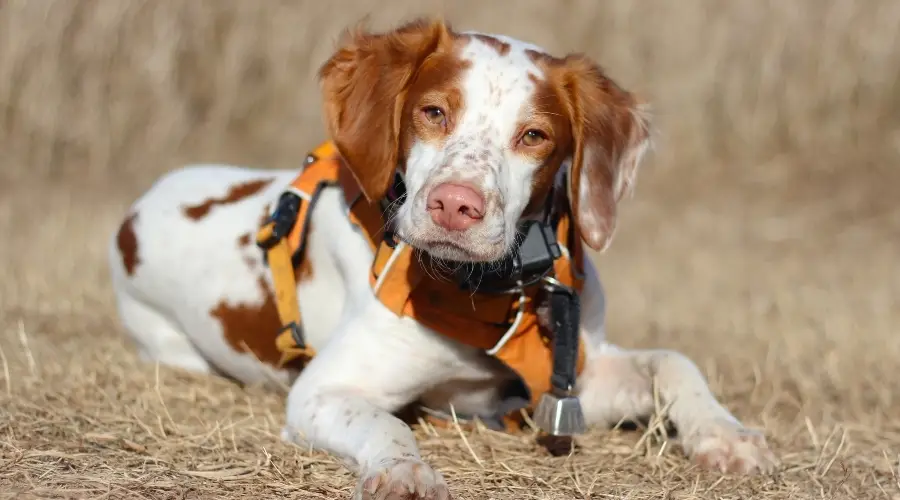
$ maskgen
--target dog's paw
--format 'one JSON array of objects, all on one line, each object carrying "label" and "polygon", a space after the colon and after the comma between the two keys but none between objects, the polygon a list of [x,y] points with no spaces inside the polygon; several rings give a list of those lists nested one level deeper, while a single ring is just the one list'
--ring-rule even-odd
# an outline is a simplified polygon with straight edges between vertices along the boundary
[{"label": "dog's paw", "polygon": [[738,423],[727,421],[716,421],[702,427],[683,442],[685,450],[695,463],[704,469],[716,471],[726,474],[770,474],[780,466],[780,461],[768,447],[765,437],[761,432],[743,427]]},{"label": "dog's paw", "polygon": [[363,476],[353,498],[361,500],[451,500],[448,488],[441,474],[422,461],[410,459],[398,459],[384,462]]}]

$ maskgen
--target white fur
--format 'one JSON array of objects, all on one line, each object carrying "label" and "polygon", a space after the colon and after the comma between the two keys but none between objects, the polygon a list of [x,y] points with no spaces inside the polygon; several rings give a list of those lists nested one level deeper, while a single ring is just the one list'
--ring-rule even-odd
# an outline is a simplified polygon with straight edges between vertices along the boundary
[{"label": "white fur", "polygon": [[[332,452],[362,474],[359,491],[392,487],[402,483],[432,492],[414,498],[449,498],[441,475],[422,462],[412,431],[391,413],[417,400],[437,409],[472,415],[494,413],[499,388],[512,377],[510,372],[484,353],[453,342],[407,318],[397,318],[375,299],[367,279],[373,255],[359,231],[348,222],[346,205],[337,187],[325,190],[314,212],[308,254],[313,266],[312,279],[301,284],[298,291],[306,338],[319,353],[300,374],[273,370],[249,354],[237,352],[226,343],[220,323],[209,314],[219,303],[259,305],[263,298],[256,280],[270,278],[255,244],[241,247],[236,243],[242,234],[254,233],[266,203],[272,204],[298,172],[258,170],[207,164],[173,171],[159,181],[132,205],[139,262],[132,277],[126,271],[114,237],[109,248],[112,279],[122,322],[144,358],[200,372],[219,371],[249,384],[274,380],[290,384],[283,438]],[[652,383],[654,378],[688,453],[696,459],[745,471],[768,470],[776,463],[760,434],[745,429],[712,395],[698,369],[681,354],[663,351],[626,351],[606,343],[604,328],[605,300],[597,274],[588,261],[586,288],[582,295],[581,333],[587,345],[587,364],[577,384],[589,424],[613,424],[626,417],[643,417],[653,411]],[[444,150],[417,144],[413,149],[407,181],[412,195],[401,211],[401,227],[414,242],[414,226],[430,227],[420,191],[441,180],[445,170],[462,176],[458,155],[484,149],[489,160],[476,166],[486,174],[483,188],[498,190],[501,199],[484,225],[484,233],[469,238],[473,249],[489,254],[496,244],[508,245],[511,230],[528,199],[531,173],[537,168],[486,138],[510,136],[512,122],[533,88],[523,72],[536,71],[522,51],[535,47],[504,37],[514,48],[504,57],[475,39],[464,53],[473,63],[463,85],[468,110]],[[258,179],[274,179],[263,191],[232,204],[213,206],[208,216],[196,221],[185,217],[181,207],[224,195],[231,186]],[[485,91],[487,80],[502,89],[494,95]]]}]

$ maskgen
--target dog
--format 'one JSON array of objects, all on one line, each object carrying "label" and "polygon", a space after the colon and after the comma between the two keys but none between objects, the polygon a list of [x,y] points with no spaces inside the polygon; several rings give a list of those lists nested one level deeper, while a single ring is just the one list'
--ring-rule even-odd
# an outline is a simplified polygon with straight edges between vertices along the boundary
[{"label": "dog", "polygon": [[[220,373],[247,384],[276,382],[289,385],[283,439],[330,452],[360,472],[355,498],[449,499],[451,495],[441,474],[422,461],[412,430],[396,413],[415,402],[438,413],[486,418],[507,413],[509,383],[526,379],[469,335],[469,328],[443,328],[418,318],[418,312],[390,306],[373,288],[373,263],[384,248],[410,248],[407,265],[420,271],[416,280],[452,288],[454,271],[487,273],[524,244],[523,222],[542,220],[554,208],[571,217],[562,254],[573,263],[577,253],[606,250],[614,235],[619,204],[632,190],[640,163],[651,143],[651,121],[645,104],[615,83],[593,60],[579,53],[557,58],[536,45],[506,36],[456,31],[442,20],[417,20],[385,32],[349,31],[341,45],[319,70],[329,142],[307,160],[310,165],[331,158],[337,177],[293,198],[306,206],[302,260],[292,263],[295,288],[277,292],[270,262],[255,231],[278,218],[281,204],[301,170],[264,170],[212,164],[192,164],[164,175],[132,205],[109,245],[111,275],[120,319],[143,359],[204,373]],[[746,428],[714,396],[696,365],[676,351],[622,349],[608,342],[604,330],[605,298],[596,269],[586,257],[567,273],[578,278],[576,335],[581,363],[571,390],[587,426],[612,426],[626,419],[647,418],[655,409],[654,384],[687,455],[700,466],[726,473],[770,473],[779,463],[760,432]],[[290,334],[307,355],[300,367],[283,363],[285,351],[274,340],[285,328],[283,309],[290,308],[293,295],[299,323]],[[523,372],[538,366],[545,376],[555,360],[539,341],[527,349]],[[382,207],[368,234],[352,216],[357,207]],[[544,329],[551,322],[537,307],[532,312]],[[477,284],[462,294],[475,303]],[[399,179],[405,194],[389,198]],[[432,297],[431,307],[440,309],[446,300]]]}]

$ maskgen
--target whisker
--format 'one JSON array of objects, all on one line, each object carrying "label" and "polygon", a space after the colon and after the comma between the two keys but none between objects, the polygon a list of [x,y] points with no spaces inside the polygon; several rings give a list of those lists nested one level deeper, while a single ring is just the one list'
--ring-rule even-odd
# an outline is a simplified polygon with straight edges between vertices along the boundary
[{"label": "whisker", "polygon": [[381,230],[383,232],[387,230],[391,226],[395,220],[398,214],[394,209],[395,205],[402,203],[401,199],[397,199],[390,202],[386,210],[389,216],[382,225]]},{"label": "whisker", "polygon": [[430,279],[435,279],[430,268],[430,263],[428,266],[424,261],[424,252],[416,252],[418,262],[420,267]]}]

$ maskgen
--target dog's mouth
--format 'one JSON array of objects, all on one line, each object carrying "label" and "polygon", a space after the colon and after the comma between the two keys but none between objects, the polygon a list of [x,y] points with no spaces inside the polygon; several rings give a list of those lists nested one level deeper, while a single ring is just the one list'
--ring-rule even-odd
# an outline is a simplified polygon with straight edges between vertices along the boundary
[{"label": "dog's mouth", "polygon": [[518,224],[515,244],[509,247],[503,243],[486,238],[470,239],[476,243],[488,242],[483,245],[471,244],[469,239],[460,234],[445,234],[412,235],[403,240],[419,253],[419,261],[429,269],[429,274],[457,281],[462,288],[487,293],[506,293],[510,290],[537,283],[546,276],[556,259],[563,255],[556,243],[556,234],[546,222],[530,220]]},{"label": "dog's mouth", "polygon": [[430,256],[445,261],[451,261],[473,263],[484,262],[485,256],[472,251],[456,243],[448,241],[429,241],[415,246],[420,250],[427,252]]},{"label": "dog's mouth", "polygon": [[[509,249],[501,228],[496,228],[486,220],[481,224],[489,227],[475,227],[459,231],[446,230],[431,221],[427,213],[423,211],[415,216],[393,218],[390,225],[393,233],[410,246],[440,262],[479,263],[487,263],[502,258]],[[489,214],[486,218],[493,216]]]},{"label": "dog's mouth", "polygon": [[429,239],[403,238],[409,245],[426,254],[431,258],[441,262],[452,263],[490,263],[505,255],[505,248],[499,244],[486,244],[478,249],[474,249],[470,246],[448,239]]}]

